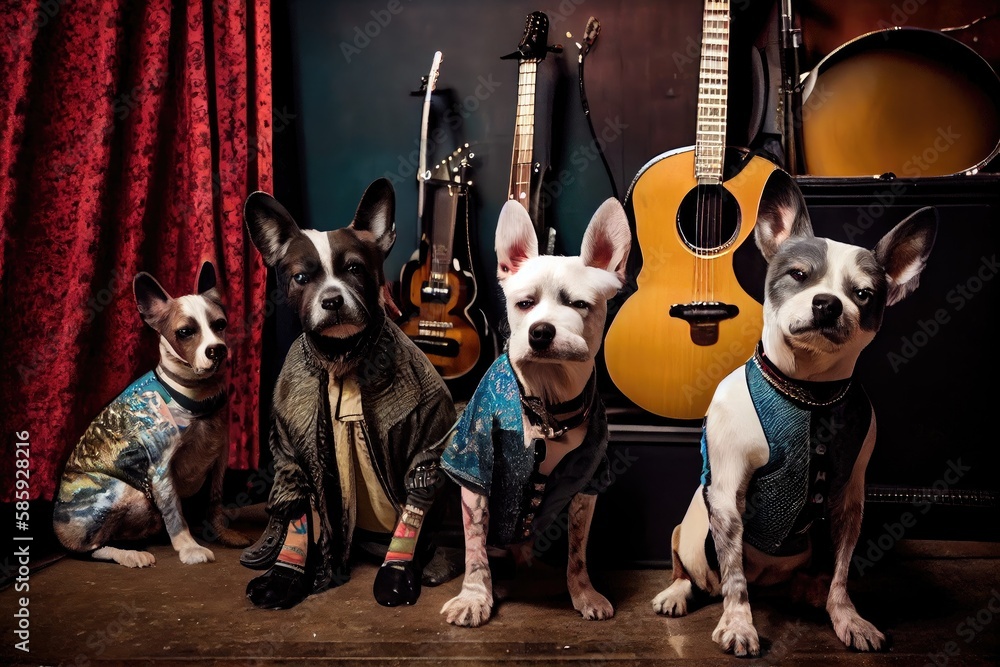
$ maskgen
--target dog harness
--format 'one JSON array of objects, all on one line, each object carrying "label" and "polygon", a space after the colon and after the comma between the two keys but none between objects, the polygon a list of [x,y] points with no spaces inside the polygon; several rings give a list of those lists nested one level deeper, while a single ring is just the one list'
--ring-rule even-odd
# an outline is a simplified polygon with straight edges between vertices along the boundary
[{"label": "dog harness", "polygon": [[538,438],[525,442],[522,392],[508,356],[505,352],[499,356],[484,376],[457,423],[447,437],[448,442],[441,459],[441,468],[460,485],[488,497],[490,516],[488,544],[501,547],[524,541],[545,531],[577,493],[598,494],[610,485],[610,470],[607,458],[608,430],[603,402],[597,392],[592,392],[591,403],[585,410],[589,416],[588,430],[581,444],[565,455],[548,476],[538,473],[545,456],[545,440]]},{"label": "dog harness", "polygon": [[66,464],[66,472],[87,473],[100,473],[120,480],[140,490],[152,501],[152,482],[154,471],[163,463],[168,450],[193,419],[211,414],[224,404],[226,397],[224,393],[204,401],[195,401],[171,389],[154,370],[139,377],[105,408],[90,425]]},{"label": "dog harness", "polygon": [[[748,485],[743,520],[745,542],[770,555],[785,556],[801,553],[809,547],[808,530],[815,520],[828,517],[828,499],[841,493],[849,478],[870,426],[873,409],[864,390],[850,379],[823,383],[798,381],[783,375],[764,354],[759,342],[754,355],[744,366],[750,395],[768,443],[769,455],[767,463],[755,471]],[[707,432],[703,425],[701,445],[703,462],[701,482],[706,493],[711,484]]]}]

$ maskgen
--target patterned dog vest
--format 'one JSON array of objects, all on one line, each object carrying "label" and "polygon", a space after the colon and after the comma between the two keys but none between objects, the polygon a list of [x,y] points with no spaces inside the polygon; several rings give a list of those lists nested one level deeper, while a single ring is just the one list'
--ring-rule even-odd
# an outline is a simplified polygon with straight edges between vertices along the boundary
[{"label": "patterned dog vest", "polygon": [[[745,371],[749,391],[768,443],[769,457],[766,464],[754,472],[747,489],[744,515],[744,541],[769,555],[786,556],[803,552],[808,546],[808,531],[814,520],[828,516],[828,499],[840,493],[847,482],[870,426],[872,411],[870,402],[862,387],[850,380],[819,383],[793,380],[780,372],[763,354],[759,343],[754,357],[745,364]],[[702,485],[707,490],[711,483],[707,436],[703,427],[701,444],[703,460]]]}]

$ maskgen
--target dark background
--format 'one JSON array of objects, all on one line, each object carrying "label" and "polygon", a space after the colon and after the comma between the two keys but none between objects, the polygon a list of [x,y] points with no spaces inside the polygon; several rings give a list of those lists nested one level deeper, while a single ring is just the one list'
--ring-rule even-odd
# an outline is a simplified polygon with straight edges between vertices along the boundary
[{"label": "dark background", "polygon": [[[451,142],[435,146],[430,163],[467,141],[474,152],[471,221],[481,305],[498,321],[501,305],[494,277],[493,232],[508,186],[517,84],[517,62],[500,58],[517,48],[529,12],[546,11],[550,21],[549,43],[565,47],[542,62],[556,84],[549,147],[553,174],[567,171],[545,217],[558,231],[556,253],[575,254],[592,211],[616,190],[624,200],[631,181],[648,161],[667,150],[694,145],[702,2],[590,1],[533,4],[447,0],[413,2],[291,0],[274,3],[275,193],[303,225],[328,230],[347,224],[366,185],[384,175],[396,183],[398,240],[385,269],[395,281],[418,242],[415,171],[423,96],[415,95],[437,49],[444,53],[433,114],[452,108],[463,116]],[[991,326],[996,310],[996,288],[989,276],[960,311],[948,297],[957,285],[969,283],[996,252],[1000,184],[992,164],[981,175],[901,181],[898,192],[870,179],[799,179],[818,234],[844,240],[872,203],[891,194],[882,213],[855,243],[871,246],[897,222],[921,205],[938,205],[942,220],[938,241],[919,290],[887,313],[886,324],[859,364],[859,376],[873,399],[879,424],[879,442],[867,475],[870,491],[866,528],[877,535],[946,474],[953,460],[970,468],[909,531],[908,537],[998,539],[995,435],[992,415],[998,366]],[[640,413],[605,385],[608,403],[614,407],[612,457],[623,451],[624,471],[599,506],[594,532],[599,557],[610,563],[661,563],[669,559],[669,532],[685,511],[700,470],[696,423],[675,423]],[[864,33],[897,25],[938,29],[993,17],[949,34],[969,46],[996,68],[1000,52],[1000,2],[913,3],[824,1],[795,4],[803,32],[802,67],[805,72],[837,47]],[[733,2],[728,144],[758,149],[774,146],[755,118],[773,104],[773,82],[752,77],[753,63],[766,48],[773,2]],[[590,16],[600,19],[601,33],[585,61],[585,82],[593,126],[623,128],[604,148],[611,175],[593,150],[579,91],[577,42]],[[279,309],[267,326],[263,391],[268,392],[297,326],[287,312]],[[889,357],[943,307],[950,319],[907,363],[894,369]],[[265,424],[270,406],[261,400]]]}]

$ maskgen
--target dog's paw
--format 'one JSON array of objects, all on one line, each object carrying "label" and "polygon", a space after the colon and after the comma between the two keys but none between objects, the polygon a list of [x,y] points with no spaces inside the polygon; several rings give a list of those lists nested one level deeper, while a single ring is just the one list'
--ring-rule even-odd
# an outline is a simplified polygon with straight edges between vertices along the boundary
[{"label": "dog's paw", "polygon": [[151,553],[143,551],[118,549],[113,547],[104,547],[95,551],[92,556],[98,560],[111,560],[117,563],[130,568],[141,568],[151,566],[155,564],[155,558]]},{"label": "dog's paw", "polygon": [[576,594],[571,596],[574,608],[587,620],[604,620],[612,618],[614,614],[614,608],[607,598],[592,588],[581,590]]},{"label": "dog's paw", "polygon": [[886,643],[885,636],[872,624],[861,617],[855,610],[843,608],[832,611],[830,615],[835,632],[840,640],[848,647],[860,651],[879,651],[883,649]]},{"label": "dog's paw", "polygon": [[732,653],[738,657],[757,656],[760,651],[760,646],[758,634],[752,623],[749,614],[741,611],[734,612],[724,612],[712,635],[713,641],[719,645],[724,651]]},{"label": "dog's paw", "polygon": [[218,542],[226,547],[233,548],[244,548],[252,544],[253,540],[240,532],[229,528],[223,528],[218,530]]},{"label": "dog's paw", "polygon": [[179,556],[182,563],[187,564],[196,564],[210,562],[214,562],[215,558],[213,552],[207,548],[199,545],[181,547],[179,552]]},{"label": "dog's paw", "polygon": [[492,600],[480,593],[462,592],[444,604],[440,612],[448,623],[465,627],[478,627],[485,623],[490,617],[492,608]]},{"label": "dog's paw", "polygon": [[692,583],[686,579],[677,579],[668,587],[659,593],[652,601],[653,608],[656,613],[672,617],[679,617],[687,614],[687,603],[691,595]]},{"label": "dog's paw", "polygon": [[311,593],[312,581],[311,575],[278,563],[264,574],[257,577],[248,582],[246,593],[248,599],[257,607],[265,609],[289,609],[300,603]]},{"label": "dog's paw", "polygon": [[383,564],[377,572],[373,585],[373,593],[376,600],[380,605],[390,607],[414,604],[419,597],[421,590],[420,572],[417,564],[412,561],[391,561]]}]

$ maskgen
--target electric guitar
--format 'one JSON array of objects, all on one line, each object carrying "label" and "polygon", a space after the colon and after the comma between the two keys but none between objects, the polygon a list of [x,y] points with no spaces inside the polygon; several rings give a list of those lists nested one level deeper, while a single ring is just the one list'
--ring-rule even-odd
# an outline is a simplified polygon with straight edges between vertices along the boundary
[{"label": "electric guitar", "polygon": [[[471,265],[471,251],[460,260],[455,252],[455,238],[468,240],[468,201],[471,182],[469,172],[473,155],[465,144],[431,169],[426,168],[426,139],[429,116],[430,97],[434,90],[441,60],[438,51],[427,79],[421,134],[421,152],[418,179],[418,213],[422,234],[417,252],[404,266],[401,273],[401,311],[400,328],[427,356],[442,377],[450,381],[466,376],[480,362],[489,333],[485,318],[477,328],[470,313],[477,296],[477,286]],[[456,228],[461,218],[463,230]]]},{"label": "electric guitar", "polygon": [[500,59],[518,59],[518,79],[516,112],[511,167],[507,198],[519,201],[529,213],[539,237],[539,247],[544,253],[553,254],[555,245],[556,233],[554,228],[546,226],[544,220],[545,207],[541,200],[541,189],[549,167],[535,153],[536,108],[546,98],[548,91],[538,91],[538,66],[549,52],[562,52],[562,45],[547,45],[549,20],[545,12],[535,11],[527,16],[524,32],[516,50]]},{"label": "electric guitar", "polygon": [[609,376],[618,389],[636,405],[656,415],[676,419],[703,419],[719,381],[750,358],[763,329],[762,305],[741,287],[733,267],[734,251],[750,239],[767,182],[779,166],[744,149],[726,147],[726,129],[730,1],[707,0],[704,8],[695,146],[663,153],[646,164],[633,180],[626,199],[631,199],[637,240],[643,262],[635,281],[636,290],[626,299],[612,321],[604,341],[604,358]]}]

